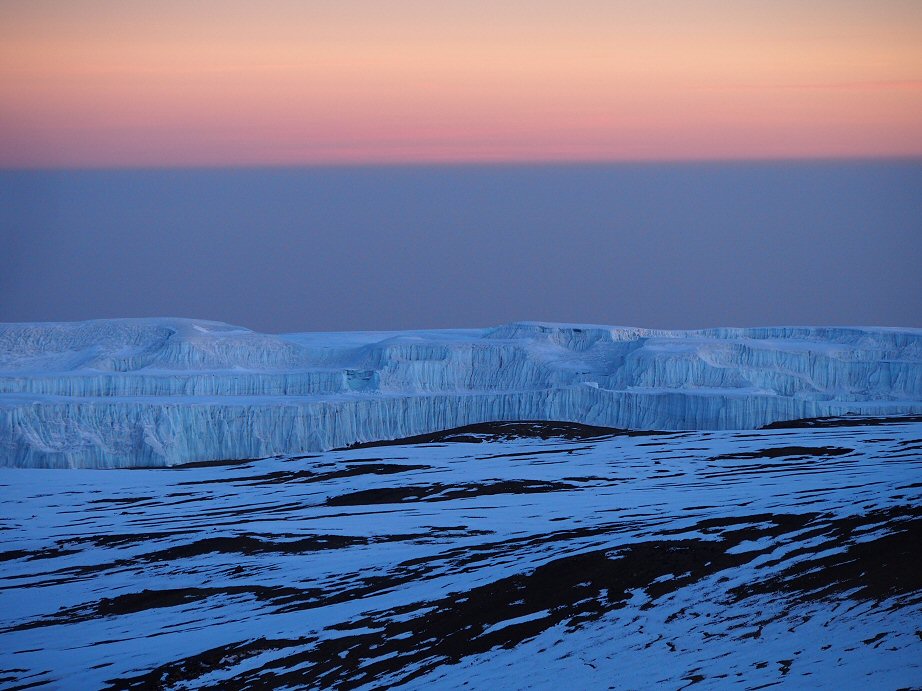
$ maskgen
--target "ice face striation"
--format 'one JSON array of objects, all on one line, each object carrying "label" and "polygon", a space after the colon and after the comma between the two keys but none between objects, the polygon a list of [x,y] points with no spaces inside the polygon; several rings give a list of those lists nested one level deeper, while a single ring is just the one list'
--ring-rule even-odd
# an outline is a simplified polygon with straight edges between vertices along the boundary
[{"label": "ice face striation", "polygon": [[322,450],[360,442],[409,436],[480,422],[499,420],[555,420],[634,429],[750,429],[781,420],[849,414],[887,415],[922,412],[922,329],[848,328],[727,328],[687,331],[520,322],[490,329],[268,335],[216,322],[179,319],[126,319],[81,322],[0,325],[0,465],[43,467],[107,467],[164,466],[197,461],[250,458]]}]

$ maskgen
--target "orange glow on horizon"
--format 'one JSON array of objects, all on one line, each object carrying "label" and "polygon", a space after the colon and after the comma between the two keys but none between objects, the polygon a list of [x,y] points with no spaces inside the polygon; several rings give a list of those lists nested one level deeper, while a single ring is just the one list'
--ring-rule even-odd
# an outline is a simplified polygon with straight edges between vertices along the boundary
[{"label": "orange glow on horizon", "polygon": [[922,155],[922,4],[913,0],[817,0],[813,3],[652,0],[641,7],[615,0],[576,3],[538,2],[396,2],[182,2],[167,0],[147,5],[101,0],[0,2],[0,167],[326,164],[331,163],[728,159]]}]

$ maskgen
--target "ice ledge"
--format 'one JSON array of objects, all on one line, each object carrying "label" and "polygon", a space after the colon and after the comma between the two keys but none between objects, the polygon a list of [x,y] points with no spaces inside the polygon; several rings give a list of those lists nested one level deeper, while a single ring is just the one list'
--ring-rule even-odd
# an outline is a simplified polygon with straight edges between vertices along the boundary
[{"label": "ice ledge", "polygon": [[52,467],[129,467],[312,451],[496,420],[557,420],[636,429],[745,429],[783,420],[849,414],[889,415],[922,412],[922,329],[843,327],[723,328],[681,331],[591,325],[520,322],[489,329],[270,335],[212,321],[179,319],[123,319],[68,323],[0,324],[0,465]]}]

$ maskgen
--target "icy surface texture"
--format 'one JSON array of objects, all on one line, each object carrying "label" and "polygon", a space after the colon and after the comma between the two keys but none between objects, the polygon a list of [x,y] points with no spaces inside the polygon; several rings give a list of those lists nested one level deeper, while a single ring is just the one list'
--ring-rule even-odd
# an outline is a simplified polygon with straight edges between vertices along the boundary
[{"label": "icy surface texture", "polygon": [[922,423],[888,421],[874,426],[665,433],[570,439],[494,438],[382,447],[320,453],[306,458],[275,458],[217,466],[111,472],[0,468],[0,688],[97,689],[561,689],[585,690],[682,688],[893,689],[922,686],[922,574],[917,557],[922,538]]},{"label": "icy surface texture", "polygon": [[673,430],[752,429],[779,420],[849,414],[887,415],[922,411],[922,330],[855,328],[728,328],[688,331],[517,322],[493,329],[270,335],[215,322],[174,318],[0,325],[0,464],[39,467],[105,467],[162,466],[203,460],[252,458],[336,448],[363,441],[397,438],[474,423],[497,420],[558,420],[621,428]]}]

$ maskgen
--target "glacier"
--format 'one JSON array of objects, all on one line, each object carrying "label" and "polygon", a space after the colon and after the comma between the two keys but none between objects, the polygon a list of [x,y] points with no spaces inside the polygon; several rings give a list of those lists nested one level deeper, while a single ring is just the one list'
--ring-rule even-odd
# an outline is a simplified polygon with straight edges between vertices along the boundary
[{"label": "glacier", "polygon": [[59,323],[0,323],[0,465],[48,468],[160,467],[202,461],[245,459],[316,452],[363,442],[399,438],[488,421],[544,420],[643,430],[746,430],[779,421],[853,414],[887,416],[922,412],[922,329],[841,327],[716,328],[686,331],[522,321],[493,328],[371,332],[264,334],[218,322],[192,319],[148,318]]}]

